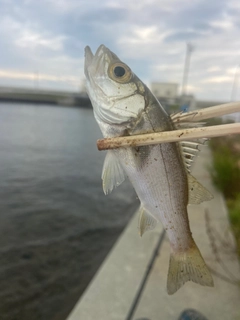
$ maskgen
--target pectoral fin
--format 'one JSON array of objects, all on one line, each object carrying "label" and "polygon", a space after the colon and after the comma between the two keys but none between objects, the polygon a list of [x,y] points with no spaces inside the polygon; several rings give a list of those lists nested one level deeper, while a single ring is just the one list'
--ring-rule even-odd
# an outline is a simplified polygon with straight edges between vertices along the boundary
[{"label": "pectoral fin", "polygon": [[188,174],[188,182],[189,198],[188,203],[191,204],[199,204],[204,201],[208,201],[212,199],[213,199],[213,195],[204,187],[190,174]]},{"label": "pectoral fin", "polygon": [[102,177],[103,183],[102,181],[103,189],[104,193],[107,194],[111,193],[113,189],[121,184],[125,179],[125,175],[122,167],[118,159],[114,153],[113,151],[108,151],[104,162],[102,173]]},{"label": "pectoral fin", "polygon": [[140,235],[141,237],[146,231],[151,230],[155,228],[158,222],[153,216],[142,207],[141,207],[139,211],[139,216],[138,227]]}]

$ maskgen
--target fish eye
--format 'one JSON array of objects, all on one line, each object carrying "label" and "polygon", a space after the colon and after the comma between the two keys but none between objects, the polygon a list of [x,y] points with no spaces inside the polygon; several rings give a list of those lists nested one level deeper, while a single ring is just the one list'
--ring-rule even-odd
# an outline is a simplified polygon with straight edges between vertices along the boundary
[{"label": "fish eye", "polygon": [[116,77],[120,77],[124,76],[126,71],[125,70],[122,66],[116,66],[113,71],[114,71],[114,73]]},{"label": "fish eye", "polygon": [[120,83],[125,83],[129,82],[132,77],[132,73],[130,68],[126,65],[124,63],[118,62],[119,63],[115,63],[109,66],[108,73],[109,77],[113,80]]}]

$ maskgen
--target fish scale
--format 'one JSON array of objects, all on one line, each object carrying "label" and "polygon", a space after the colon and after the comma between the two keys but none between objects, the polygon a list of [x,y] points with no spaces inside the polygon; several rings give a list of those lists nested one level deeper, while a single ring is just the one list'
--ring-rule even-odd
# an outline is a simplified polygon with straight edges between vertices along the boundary
[{"label": "fish scale", "polygon": [[[186,210],[187,194],[187,180],[184,187],[183,181],[185,177],[177,170],[172,169],[172,164],[174,161],[173,157],[170,157],[171,160],[165,165],[159,166],[159,163],[165,164],[162,154],[169,154],[169,149],[175,149],[174,146],[164,145],[160,146],[158,145],[153,147],[151,157],[153,160],[149,160],[145,165],[145,168],[139,168],[134,161],[134,150],[120,150],[116,152],[121,160],[122,166],[123,166],[141,201],[143,207],[155,217],[159,221],[161,221],[168,235],[172,247],[177,248],[182,248],[184,243],[189,246],[188,236],[189,238],[190,232]],[[171,232],[173,227],[178,232]],[[185,193],[185,201],[182,200]],[[176,187],[171,188],[171,184]],[[160,151],[161,148],[165,150]],[[181,239],[179,236],[181,233]],[[181,241],[178,240],[179,237]]]}]

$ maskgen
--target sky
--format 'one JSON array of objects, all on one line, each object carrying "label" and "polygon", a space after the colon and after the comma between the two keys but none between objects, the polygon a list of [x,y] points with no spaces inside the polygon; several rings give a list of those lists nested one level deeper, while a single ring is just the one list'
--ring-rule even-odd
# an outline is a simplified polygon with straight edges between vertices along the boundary
[{"label": "sky", "polygon": [[187,92],[195,95],[198,100],[228,101],[240,99],[240,19],[240,0],[139,0],[135,1],[127,0],[24,0],[0,0],[0,86],[24,87],[72,91],[79,91],[83,83],[84,49],[87,44],[95,52],[100,44],[104,44],[124,61],[142,81],[148,85],[153,81],[178,83],[180,94],[187,43],[191,43],[194,49],[191,55]]}]

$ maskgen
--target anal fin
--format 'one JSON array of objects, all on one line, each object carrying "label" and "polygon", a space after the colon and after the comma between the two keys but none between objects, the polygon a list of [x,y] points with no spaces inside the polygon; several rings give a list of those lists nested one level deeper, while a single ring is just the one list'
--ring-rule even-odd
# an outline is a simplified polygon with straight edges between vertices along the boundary
[{"label": "anal fin", "polygon": [[142,236],[145,232],[149,230],[153,230],[156,226],[158,222],[153,216],[142,207],[140,207],[139,214],[138,227],[140,236]]}]

